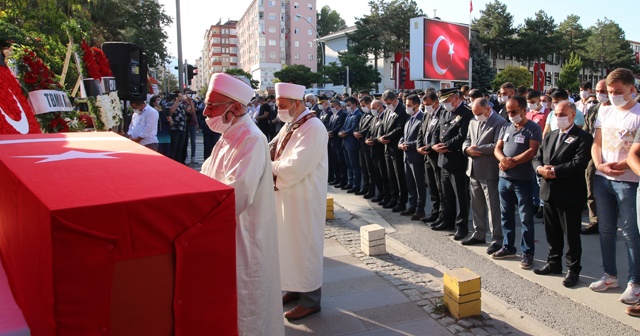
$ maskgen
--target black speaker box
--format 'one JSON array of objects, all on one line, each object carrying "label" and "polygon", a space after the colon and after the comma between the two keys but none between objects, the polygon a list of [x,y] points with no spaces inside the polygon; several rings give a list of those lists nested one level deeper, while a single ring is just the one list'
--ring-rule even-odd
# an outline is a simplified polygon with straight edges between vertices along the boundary
[{"label": "black speaker box", "polygon": [[148,89],[147,82],[147,63],[143,48],[136,44],[125,42],[104,42],[101,47],[110,64],[112,72],[115,78],[118,95],[122,100],[130,100],[134,98],[146,98]]}]

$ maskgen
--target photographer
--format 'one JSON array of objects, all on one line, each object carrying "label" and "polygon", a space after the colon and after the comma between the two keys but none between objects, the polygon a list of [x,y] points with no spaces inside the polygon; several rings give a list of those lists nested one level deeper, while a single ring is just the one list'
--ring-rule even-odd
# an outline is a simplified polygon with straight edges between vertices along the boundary
[{"label": "photographer", "polygon": [[170,158],[176,161],[184,164],[186,159],[186,152],[184,149],[186,143],[187,129],[187,113],[195,113],[195,110],[193,102],[190,97],[183,95],[180,90],[175,90],[167,99],[167,103],[164,107],[170,111],[172,122],[170,128],[171,141]]}]

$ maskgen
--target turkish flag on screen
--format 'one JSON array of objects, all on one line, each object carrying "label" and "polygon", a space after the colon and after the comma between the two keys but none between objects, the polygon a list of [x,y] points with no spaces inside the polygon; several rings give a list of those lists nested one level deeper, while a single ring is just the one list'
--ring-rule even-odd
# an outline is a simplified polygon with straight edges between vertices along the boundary
[{"label": "turkish flag on screen", "polygon": [[465,26],[428,19],[425,19],[424,28],[424,79],[468,81],[469,77],[469,28]]}]

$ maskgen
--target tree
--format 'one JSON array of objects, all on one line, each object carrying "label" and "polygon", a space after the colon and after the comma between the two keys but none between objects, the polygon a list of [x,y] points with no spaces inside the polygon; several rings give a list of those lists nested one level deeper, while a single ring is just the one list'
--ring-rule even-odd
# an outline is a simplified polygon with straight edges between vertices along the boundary
[{"label": "tree", "polygon": [[259,88],[259,81],[257,80],[252,79],[252,75],[242,69],[238,68],[229,68],[224,72],[226,73],[235,76],[244,76],[250,80],[251,86],[254,90]]},{"label": "tree", "polygon": [[523,26],[519,27],[518,31],[517,42],[513,44],[516,48],[515,57],[519,60],[527,63],[527,67],[530,67],[532,61],[541,61],[558,50],[558,43],[559,39],[556,33],[556,25],[553,18],[547,15],[542,9],[535,14],[535,18],[526,18]]},{"label": "tree", "polygon": [[589,28],[590,34],[587,43],[588,56],[594,61],[599,63],[603,74],[605,68],[614,68],[619,67],[636,68],[634,60],[634,54],[629,43],[626,40],[625,33],[617,23],[606,18],[603,20],[598,20],[595,25]]},{"label": "tree", "polygon": [[173,91],[178,90],[178,79],[176,75],[167,70],[166,69],[165,75],[164,77],[158,78],[159,86],[160,90],[165,92],[165,94]]},{"label": "tree", "polygon": [[487,3],[485,9],[480,11],[481,17],[472,21],[472,29],[479,31],[479,39],[483,46],[489,49],[493,62],[493,68],[496,68],[496,62],[498,53],[505,55],[511,53],[510,50],[513,43],[513,36],[516,31],[513,27],[513,16],[507,11],[507,7],[498,0],[493,0],[495,2]]},{"label": "tree", "polygon": [[337,85],[343,85],[343,76],[346,72],[346,66],[349,66],[350,79],[349,84],[353,91],[370,90],[374,88],[375,84],[380,82],[381,80],[379,72],[370,64],[368,64],[368,58],[364,56],[348,51],[339,53],[339,66],[336,62],[332,62],[323,68],[323,73],[330,83]]},{"label": "tree", "polygon": [[580,56],[572,52],[569,59],[562,67],[557,84],[559,89],[565,89],[571,92],[575,92],[579,91],[580,83],[578,77],[583,66]]},{"label": "tree", "polygon": [[[331,9],[328,5],[324,5],[321,9],[317,14],[316,21],[316,30],[319,37],[325,36],[330,34],[341,30],[347,28],[346,23],[342,17],[336,11]],[[324,46],[320,42],[317,46],[317,57],[318,69],[320,69],[324,62],[323,55],[323,50]]]},{"label": "tree", "polygon": [[478,89],[490,89],[492,82],[496,76],[495,70],[491,66],[491,62],[488,55],[484,51],[479,41],[473,38],[470,43],[470,55],[472,59],[472,87]]},{"label": "tree", "polygon": [[557,30],[559,37],[559,48],[558,52],[563,60],[568,60],[573,52],[583,58],[587,57],[586,45],[589,35],[589,31],[584,29],[580,23],[579,24],[580,17],[576,15],[569,15],[564,21],[560,23]]},{"label": "tree", "polygon": [[533,76],[526,67],[520,66],[515,66],[507,65],[504,70],[498,73],[493,83],[493,89],[497,91],[499,89],[500,85],[506,82],[510,82],[517,87],[522,85],[528,87],[532,86],[533,80]]},{"label": "tree", "polygon": [[294,64],[292,65],[285,66],[282,70],[274,72],[274,76],[281,82],[289,83],[293,83],[307,87],[311,87],[315,83],[321,83],[323,80],[321,73],[314,72],[308,67],[304,65],[300,64]]}]

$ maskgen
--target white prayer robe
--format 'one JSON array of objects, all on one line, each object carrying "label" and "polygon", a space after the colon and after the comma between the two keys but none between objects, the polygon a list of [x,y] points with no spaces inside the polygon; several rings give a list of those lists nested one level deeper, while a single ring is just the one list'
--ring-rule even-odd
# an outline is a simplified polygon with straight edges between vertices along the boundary
[{"label": "white prayer robe", "polygon": [[[272,173],[277,176],[276,185],[279,190],[275,192],[280,260],[280,271],[283,291],[308,292],[318,289],[322,284],[324,232],[326,217],[326,206],[328,170],[327,147],[328,137],[325,125],[317,118],[310,118],[294,132],[278,161],[272,161]],[[278,141],[286,136],[287,130],[284,126],[274,141]],[[300,117],[310,113],[308,108]]]},{"label": "white prayer robe", "polygon": [[236,247],[238,314],[239,335],[284,335],[284,325],[282,315],[282,295],[280,287],[280,280],[273,180],[270,168],[270,158],[265,137],[248,115],[244,115],[224,133],[214,147],[211,156],[203,163],[202,173],[234,188],[237,226],[236,231]]}]

